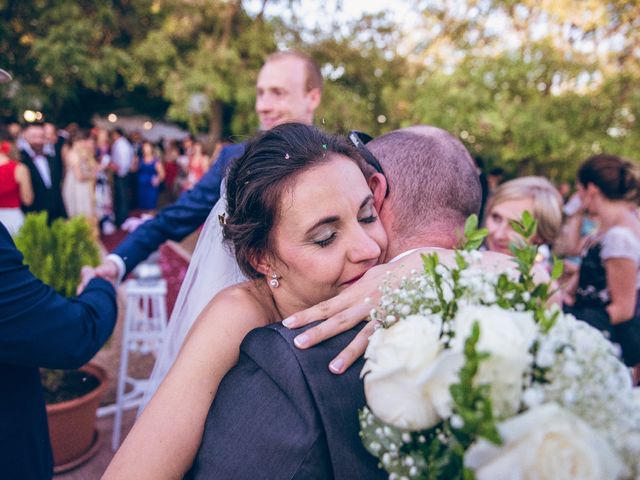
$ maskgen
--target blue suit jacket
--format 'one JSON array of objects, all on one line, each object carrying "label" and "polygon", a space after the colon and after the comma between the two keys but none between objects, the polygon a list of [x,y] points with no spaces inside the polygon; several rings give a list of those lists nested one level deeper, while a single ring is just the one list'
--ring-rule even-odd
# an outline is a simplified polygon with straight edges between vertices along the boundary
[{"label": "blue suit jacket", "polygon": [[220,197],[220,184],[231,161],[242,156],[245,150],[245,143],[226,146],[222,149],[215,163],[192,189],[181,195],[177,202],[164,208],[152,219],[143,224],[130,234],[124,240],[113,252],[123,259],[128,273],[144,260],[163,243],[167,240],[179,241],[194,231],[205,222],[212,208]]},{"label": "blue suit jacket", "polygon": [[44,399],[40,384],[39,367],[58,368],[77,368],[90,360],[111,334],[116,320],[116,300],[115,291],[111,284],[101,279],[92,280],[81,295],[74,299],[65,299],[31,274],[4,226],[0,222],[0,379],[2,386],[0,397],[0,479],[46,479],[52,477],[52,461]]},{"label": "blue suit jacket", "polygon": [[203,440],[193,466],[187,477],[197,479],[301,479],[307,480],[346,479],[386,479],[387,475],[377,467],[377,459],[366,451],[359,437],[358,409],[365,405],[363,386],[359,376],[364,362],[362,358],[343,375],[337,376],[328,371],[328,362],[347,345],[364,324],[308,350],[299,350],[293,346],[293,339],[300,331],[293,332],[278,324],[254,330],[242,342],[239,362],[223,379],[207,418]]}]

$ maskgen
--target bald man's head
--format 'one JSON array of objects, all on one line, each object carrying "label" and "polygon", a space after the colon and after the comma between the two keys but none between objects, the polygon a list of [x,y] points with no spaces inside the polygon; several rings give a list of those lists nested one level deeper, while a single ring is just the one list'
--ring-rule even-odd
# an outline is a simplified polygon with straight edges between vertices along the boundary
[{"label": "bald man's head", "polygon": [[390,189],[390,194],[383,207],[388,212],[391,225],[387,225],[390,235],[402,243],[407,239],[415,240],[439,237],[438,246],[453,247],[468,216],[478,213],[481,201],[481,187],[474,162],[464,145],[454,136],[444,130],[432,126],[420,125],[390,132],[369,142],[366,146],[382,164]]}]

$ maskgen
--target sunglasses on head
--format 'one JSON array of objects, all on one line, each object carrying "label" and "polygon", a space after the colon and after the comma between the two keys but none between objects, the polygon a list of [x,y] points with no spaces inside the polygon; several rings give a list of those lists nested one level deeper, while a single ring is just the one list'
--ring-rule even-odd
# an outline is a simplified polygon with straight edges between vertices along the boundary
[{"label": "sunglasses on head", "polygon": [[[347,137],[352,144],[357,150],[366,162],[371,166],[379,173],[386,177],[382,166],[376,158],[365,145],[374,138],[363,132],[353,130],[349,132]],[[385,199],[389,193],[389,185],[387,181]]]}]

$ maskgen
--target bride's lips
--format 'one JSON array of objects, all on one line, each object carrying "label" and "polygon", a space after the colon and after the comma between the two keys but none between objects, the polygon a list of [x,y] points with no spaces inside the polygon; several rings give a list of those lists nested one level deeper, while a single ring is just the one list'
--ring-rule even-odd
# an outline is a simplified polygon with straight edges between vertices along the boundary
[{"label": "bride's lips", "polygon": [[374,267],[377,263],[373,262],[375,263],[372,263],[358,275],[340,284],[341,288],[343,286],[348,286],[354,283],[363,277],[367,272],[370,268]]},{"label": "bride's lips", "polygon": [[363,277],[366,272],[366,271],[359,275],[347,281],[342,283],[341,286],[347,286],[352,284],[359,280],[359,279]]}]

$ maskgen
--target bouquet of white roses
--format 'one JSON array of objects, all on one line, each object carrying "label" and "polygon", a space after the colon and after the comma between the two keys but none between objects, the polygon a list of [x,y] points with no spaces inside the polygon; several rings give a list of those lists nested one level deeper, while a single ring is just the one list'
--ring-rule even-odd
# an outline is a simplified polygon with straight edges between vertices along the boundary
[{"label": "bouquet of white roses", "polygon": [[[535,284],[531,271],[536,253],[535,247],[525,246],[513,249],[519,271],[510,273],[490,273],[478,267],[481,254],[473,251],[457,251],[455,267],[442,265],[435,254],[424,258],[424,272],[402,280],[398,288],[384,287],[380,308],[371,314],[381,325],[370,339],[363,371],[367,405],[360,414],[361,434],[366,448],[377,457],[391,479],[610,479],[640,478],[640,392],[632,387],[629,372],[617,357],[615,347],[597,330],[554,307],[548,308],[549,284]],[[473,217],[466,225],[467,246],[476,247],[483,235]],[[537,225],[527,213],[515,227],[524,238],[531,238]],[[555,263],[551,278],[561,275],[560,262]]]}]

